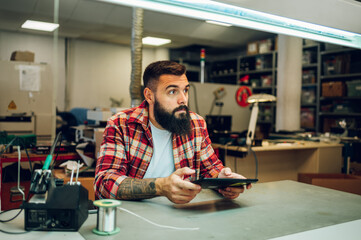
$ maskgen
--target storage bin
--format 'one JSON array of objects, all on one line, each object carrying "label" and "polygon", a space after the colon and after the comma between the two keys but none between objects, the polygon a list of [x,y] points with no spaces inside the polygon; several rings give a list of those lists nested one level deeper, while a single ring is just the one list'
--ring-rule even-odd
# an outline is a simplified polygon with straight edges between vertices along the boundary
[{"label": "storage bin", "polygon": [[316,99],[316,95],[315,88],[303,88],[301,92],[301,103],[304,104],[311,104],[315,103]]},{"label": "storage bin", "polygon": [[302,60],[302,64],[308,64],[315,63],[317,60],[317,56],[315,51],[304,51],[303,53]]},{"label": "storage bin", "polygon": [[350,81],[346,82],[347,88],[347,96],[352,97],[357,97],[361,96],[361,80],[353,80],[355,81]]},{"label": "storage bin", "polygon": [[316,72],[313,70],[304,70],[302,73],[302,83],[305,84],[311,84],[316,82]]},{"label": "storage bin", "polygon": [[339,103],[335,104],[334,109],[333,107],[333,112],[338,113],[349,113],[354,111],[353,105],[347,102],[342,102],[344,103]]},{"label": "storage bin", "polygon": [[314,128],[315,126],[315,110],[311,108],[301,108],[301,128]]},{"label": "storage bin", "polygon": [[346,89],[345,87],[345,83],[340,81],[331,81],[333,82],[328,82],[322,83],[322,96],[325,97],[340,97],[345,96]]},{"label": "storage bin", "polygon": [[341,74],[342,64],[339,58],[334,57],[329,59],[328,59],[323,62],[323,69],[324,75],[328,75]]}]

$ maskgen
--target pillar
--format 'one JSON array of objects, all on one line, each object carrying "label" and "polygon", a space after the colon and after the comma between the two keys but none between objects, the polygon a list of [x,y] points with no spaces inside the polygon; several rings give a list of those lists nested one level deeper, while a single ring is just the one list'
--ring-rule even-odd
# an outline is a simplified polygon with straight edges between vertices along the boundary
[{"label": "pillar", "polygon": [[276,131],[282,130],[291,131],[300,130],[300,117],[301,99],[302,77],[302,39],[300,38],[283,35],[278,35],[278,47],[277,70],[277,92],[276,115]]}]

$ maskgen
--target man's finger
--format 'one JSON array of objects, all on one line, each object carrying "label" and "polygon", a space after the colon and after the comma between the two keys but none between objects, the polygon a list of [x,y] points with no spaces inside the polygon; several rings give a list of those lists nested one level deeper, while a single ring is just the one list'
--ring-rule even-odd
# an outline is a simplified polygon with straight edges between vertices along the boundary
[{"label": "man's finger", "polygon": [[200,191],[201,189],[201,187],[199,185],[192,183],[188,181],[181,181],[180,183],[179,181],[178,187],[179,187],[185,190]]},{"label": "man's finger", "polygon": [[181,177],[185,175],[191,175],[195,173],[195,170],[187,167],[183,167],[185,168],[178,169],[173,173]]},{"label": "man's finger", "polygon": [[226,168],[225,171],[226,176],[227,175],[231,175],[232,174],[232,170],[230,168]]}]

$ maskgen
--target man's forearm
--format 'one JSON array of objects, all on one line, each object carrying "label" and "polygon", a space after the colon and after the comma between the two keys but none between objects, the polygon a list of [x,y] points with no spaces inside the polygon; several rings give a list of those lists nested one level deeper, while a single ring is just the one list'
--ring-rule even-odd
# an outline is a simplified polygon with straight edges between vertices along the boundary
[{"label": "man's forearm", "polygon": [[156,180],[155,178],[145,179],[136,179],[128,177],[129,178],[124,179],[120,185],[117,194],[119,199],[130,200],[135,200],[152,198],[158,196],[156,188]]}]

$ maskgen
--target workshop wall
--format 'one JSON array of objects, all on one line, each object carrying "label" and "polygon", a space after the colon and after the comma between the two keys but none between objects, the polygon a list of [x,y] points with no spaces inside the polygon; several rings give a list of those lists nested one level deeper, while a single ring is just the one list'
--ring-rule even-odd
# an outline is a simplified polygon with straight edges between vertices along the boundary
[{"label": "workshop wall", "polygon": [[[239,86],[235,85],[224,84],[204,83],[206,84],[196,83],[192,83],[192,86],[194,86],[197,92],[198,112],[201,116],[205,118],[210,112],[214,96],[213,92],[218,89],[224,88],[225,93],[224,97],[217,101],[223,102],[223,107],[221,108],[217,106],[213,107],[212,115],[232,115],[232,131],[241,132],[248,129],[249,120],[251,111],[249,106],[245,107],[241,107],[236,103],[235,96]],[[194,88],[191,87],[189,95],[189,105],[191,110],[196,112],[195,101]]]},{"label": "workshop wall", "polygon": [[[68,110],[75,107],[93,108],[96,107],[110,107],[111,102],[108,98],[112,97],[119,100],[123,99],[122,107],[130,107],[129,80],[130,82],[131,64],[130,47],[113,44],[81,40],[70,40],[68,50],[68,72],[66,77],[65,64],[65,42],[64,38],[59,38],[58,47],[58,83],[56,88],[57,100],[57,106],[60,111]],[[53,38],[48,36],[43,36],[24,33],[17,33],[4,31],[0,31],[0,60],[9,61],[12,51],[30,51],[35,53],[35,63],[48,63],[52,68],[53,64]],[[157,60],[168,59],[168,50],[161,48],[143,48],[143,70],[150,63]],[[67,110],[65,102],[68,99],[68,108]],[[68,89],[68,97],[66,97],[66,86]]]},{"label": "workshop wall", "polygon": [[[110,107],[110,97],[114,98],[118,100],[123,99],[122,107],[130,107],[130,101],[129,86],[131,70],[131,54],[130,47],[119,45],[92,41],[78,40],[68,40],[68,72],[66,77],[65,64],[65,40],[59,37],[58,48],[58,64],[59,68],[58,83],[56,89],[58,110],[62,111],[77,107],[91,108],[100,107]],[[48,36],[43,36],[24,33],[20,33],[0,31],[0,60],[9,61],[12,52],[17,50],[24,51],[31,51],[35,53],[35,63],[47,63],[53,67],[53,38]],[[221,101],[225,103],[220,114],[225,115],[232,115],[232,131],[241,131],[247,129],[250,113],[249,107],[242,108],[237,105],[235,101],[235,96],[238,86],[232,85],[210,84],[204,84],[194,83],[198,96],[199,114],[204,117],[209,113],[214,96],[213,91],[221,87],[225,88],[226,94]],[[169,59],[168,53],[168,49],[162,48],[143,48],[143,57],[142,72],[149,63],[158,60]],[[190,105],[193,111],[195,111],[194,95],[191,91],[190,98]],[[219,114],[219,107],[214,107],[213,114]],[[65,96],[65,88],[68,87],[68,97]],[[65,102],[68,98],[68,109],[65,109]]]},{"label": "workshop wall", "polygon": [[[4,31],[0,31],[0,60],[9,61],[11,56],[11,53],[15,51],[30,51],[35,53],[34,62],[37,63],[48,63],[52,68],[53,64],[53,38],[48,36],[37,35],[26,33],[21,33]],[[58,44],[58,83],[56,87],[57,97],[57,105],[60,110],[64,110],[65,69],[64,61],[65,57],[64,44],[64,39],[59,37]]]},{"label": "workshop wall", "polygon": [[[117,100],[123,99],[122,107],[130,107],[130,97],[129,90],[131,70],[131,54],[130,47],[96,42],[77,40],[70,42],[69,75],[69,84],[70,108],[82,106],[87,108],[100,107],[110,107],[111,103],[110,98],[111,97]],[[142,61],[143,70],[150,63],[156,60],[156,50],[143,48],[143,63]]]}]

